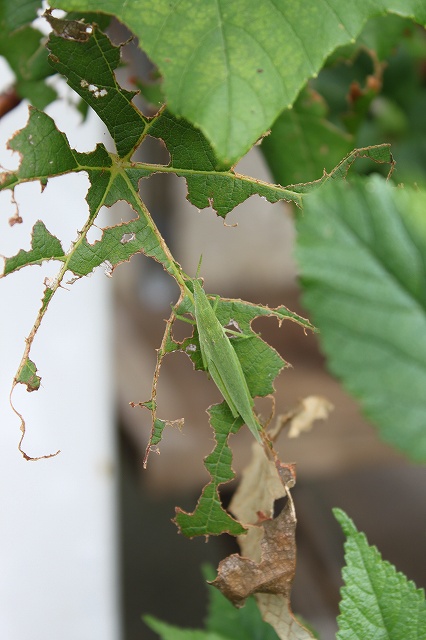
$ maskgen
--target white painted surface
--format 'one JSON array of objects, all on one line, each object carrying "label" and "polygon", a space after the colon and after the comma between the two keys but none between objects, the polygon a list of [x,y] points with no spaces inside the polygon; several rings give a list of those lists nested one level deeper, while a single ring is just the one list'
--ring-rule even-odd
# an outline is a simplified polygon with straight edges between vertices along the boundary
[{"label": "white painted surface", "polygon": [[[27,268],[0,280],[0,636],[6,640],[117,640],[120,636],[118,605],[116,470],[111,354],[111,283],[102,270],[60,291],[52,302],[35,342],[31,357],[42,375],[42,389],[30,394],[19,384],[13,396],[15,406],[27,419],[27,433],[22,446],[29,455],[36,456],[62,450],[58,457],[34,462],[26,462],[17,449],[20,435],[18,418],[9,407],[8,391],[24,350],[24,342],[38,311],[45,277],[53,277],[59,269],[56,264]],[[24,223],[10,227],[7,220],[15,211],[8,192],[0,194],[0,255],[12,256],[21,248],[29,248],[31,227],[41,217],[49,230],[61,239],[66,251],[86,216],[84,196],[89,182],[83,175],[52,179],[42,195],[38,183],[17,187],[15,194]],[[71,110],[53,104],[49,111],[79,150],[93,149],[96,141],[106,139],[95,117],[78,130],[79,116]],[[28,107],[22,106],[0,121],[0,163],[11,168],[14,161],[2,150],[11,133],[25,124]]]}]

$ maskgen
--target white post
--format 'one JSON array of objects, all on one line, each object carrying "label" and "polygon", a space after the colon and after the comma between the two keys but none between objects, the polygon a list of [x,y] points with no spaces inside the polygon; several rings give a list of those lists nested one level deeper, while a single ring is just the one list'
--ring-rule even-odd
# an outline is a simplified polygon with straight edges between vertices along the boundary
[{"label": "white post", "polygon": [[[43,387],[35,393],[28,393],[23,385],[18,385],[13,396],[14,405],[26,417],[27,431],[22,447],[31,457],[62,450],[58,457],[34,462],[25,461],[17,449],[20,435],[18,418],[9,407],[9,389],[24,349],[24,343],[40,305],[44,278],[55,276],[59,265],[50,265],[29,267],[0,280],[0,637],[9,640],[43,640],[57,638],[63,640],[118,640],[120,636],[118,608],[117,516],[116,495],[117,476],[111,356],[111,283],[102,270],[61,290],[52,302],[35,342],[31,357],[38,367]],[[39,183],[18,187],[15,194],[24,223],[10,227],[8,220],[15,211],[8,192],[0,194],[0,254],[12,256],[21,248],[29,249],[31,228],[38,218],[43,219],[49,231],[64,241],[63,246],[66,251],[86,215],[84,196],[89,181],[80,175],[54,179],[41,195]],[[76,127],[80,117],[71,109],[53,104],[50,109],[61,129],[72,135],[71,145],[91,150],[104,136],[100,124],[91,116],[81,129]],[[22,105],[0,121],[0,149],[15,130],[25,125],[27,106]],[[10,157],[2,153],[0,163],[10,166]]]}]

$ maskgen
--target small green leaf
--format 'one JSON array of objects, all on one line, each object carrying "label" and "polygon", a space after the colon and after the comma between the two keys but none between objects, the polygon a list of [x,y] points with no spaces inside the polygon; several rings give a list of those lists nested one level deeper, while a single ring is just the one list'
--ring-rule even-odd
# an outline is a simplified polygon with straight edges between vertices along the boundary
[{"label": "small green leaf", "polygon": [[60,241],[48,231],[43,222],[39,220],[35,224],[32,231],[31,246],[31,251],[20,250],[16,256],[5,259],[4,276],[23,267],[29,265],[40,265],[44,260],[57,259],[63,259],[64,253]]},{"label": "small green leaf", "polygon": [[334,515],[341,525],[347,539],[345,543],[345,554],[346,566],[343,570],[343,577],[345,584],[341,591],[340,615],[337,620],[339,628],[336,638],[340,640],[369,640],[388,639],[397,640],[426,639],[426,604],[424,590],[419,589],[392,565],[388,562],[383,560],[377,548],[369,545],[364,533],[358,532],[352,520],[341,509],[333,509]]},{"label": "small green leaf", "polygon": [[21,153],[21,162],[19,168],[16,172],[3,174],[0,183],[1,188],[12,188],[21,181],[43,179],[75,170],[79,166],[76,158],[69,146],[66,136],[56,128],[54,121],[44,113],[30,106],[29,111],[29,119],[26,127],[17,133],[8,143],[9,149]]},{"label": "small green leaf", "polygon": [[37,368],[35,364],[27,357],[25,361],[21,367],[15,379],[15,383],[21,383],[27,386],[27,391],[31,392],[39,389],[41,381],[41,378],[37,374]]},{"label": "small green leaf", "polygon": [[304,199],[304,212],[298,221],[297,257],[300,267],[304,292],[304,301],[320,331],[320,339],[332,372],[341,378],[349,392],[359,399],[367,416],[378,425],[383,437],[418,461],[426,461],[426,343],[423,338],[426,334],[426,220],[424,213],[426,206],[426,192],[406,188],[396,188],[376,175],[368,180],[346,183],[333,181]]}]

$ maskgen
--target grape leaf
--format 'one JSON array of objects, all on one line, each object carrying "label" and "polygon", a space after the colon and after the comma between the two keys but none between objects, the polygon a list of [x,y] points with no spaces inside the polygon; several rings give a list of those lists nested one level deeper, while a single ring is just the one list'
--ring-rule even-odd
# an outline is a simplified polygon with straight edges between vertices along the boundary
[{"label": "grape leaf", "polygon": [[424,215],[426,196],[425,192],[394,188],[382,178],[375,176],[365,182],[359,181],[348,184],[332,182],[304,199],[304,214],[298,221],[297,257],[300,267],[304,292],[304,301],[320,331],[321,344],[328,358],[330,370],[340,378],[348,390],[359,399],[367,417],[377,424],[383,437],[417,461],[426,461],[426,435],[425,424],[426,402],[426,344],[422,337],[426,332],[426,219]]},{"label": "grape leaf", "polygon": [[[355,157],[367,155],[379,162],[389,162],[389,147],[385,145],[354,151],[329,174],[325,175],[316,182],[284,188],[238,174],[220,161],[203,134],[184,119],[178,119],[164,109],[148,122],[131,101],[134,94],[120,88],[115,79],[114,70],[119,64],[120,52],[96,26],[92,24],[90,35],[85,30],[81,40],[52,35],[49,42],[55,67],[65,75],[69,83],[97,112],[113,136],[120,156],[131,154],[135,146],[141,142],[147,134],[162,139],[170,152],[171,160],[167,166],[136,163],[120,164],[136,191],[139,179],[158,172],[173,173],[186,179],[188,187],[188,199],[200,209],[211,205],[220,216],[225,217],[227,213],[253,194],[258,194],[272,203],[282,200],[291,201],[301,205],[300,192],[315,189],[330,177],[345,175]],[[118,125],[118,112],[124,113],[126,126]],[[61,20],[61,30],[67,32],[67,21]],[[112,191],[119,190],[119,176]],[[108,231],[117,239],[117,231]],[[133,227],[128,233],[137,233]]]},{"label": "grape leaf", "polygon": [[346,566],[343,570],[345,585],[341,590],[340,615],[337,619],[339,630],[336,637],[339,640],[375,640],[379,638],[391,638],[395,640],[417,639],[426,638],[426,604],[424,590],[419,589],[392,565],[388,562],[383,560],[377,548],[369,545],[365,535],[357,530],[352,520],[341,509],[334,509],[334,515],[339,522],[346,536],[345,549]]},{"label": "grape leaf", "polygon": [[339,46],[355,40],[368,18],[389,11],[426,23],[426,7],[416,0],[369,0],[365,3],[336,0],[283,0],[263,2],[248,0],[237,3],[219,3],[214,0],[197,0],[171,3],[167,0],[157,0],[154,9],[148,0],[134,0],[124,3],[111,0],[60,0],[55,5],[63,9],[94,10],[114,14],[135,33],[144,49],[164,77],[164,91],[168,106],[175,115],[184,117],[202,130],[221,159],[230,166],[243,156],[258,138],[270,128],[280,112],[291,106],[308,79],[315,76],[330,53]]}]

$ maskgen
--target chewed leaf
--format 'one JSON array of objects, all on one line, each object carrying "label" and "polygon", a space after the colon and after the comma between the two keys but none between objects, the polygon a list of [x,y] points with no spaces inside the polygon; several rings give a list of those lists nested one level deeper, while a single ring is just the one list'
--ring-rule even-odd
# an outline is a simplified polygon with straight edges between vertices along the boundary
[{"label": "chewed leaf", "polygon": [[177,508],[175,521],[183,535],[187,537],[215,535],[219,535],[226,532],[232,535],[240,535],[246,532],[244,527],[228,514],[222,507],[218,491],[220,485],[231,481],[235,475],[232,469],[232,453],[228,443],[229,433],[235,433],[242,426],[241,418],[234,419],[226,403],[221,404],[212,406],[209,410],[211,425],[215,433],[216,445],[212,453],[205,458],[205,465],[211,477],[211,481],[204,488],[194,513],[188,514]]},{"label": "chewed leaf", "polygon": [[313,192],[330,180],[338,180],[345,179],[353,163],[359,158],[366,158],[378,164],[389,164],[388,179],[392,174],[395,166],[395,162],[391,152],[391,145],[387,143],[367,147],[354,149],[333,168],[329,173],[325,172],[321,178],[312,182],[304,183],[290,186],[289,189],[293,189],[300,194],[307,194]]},{"label": "chewed leaf", "polygon": [[[306,329],[313,329],[312,325],[306,320],[282,306],[275,309],[238,300],[214,298],[216,316],[223,327],[231,326],[240,331],[241,335],[232,334],[230,342],[239,358],[251,397],[271,395],[274,390],[274,380],[286,363],[276,351],[262,340],[251,328],[251,322],[258,316],[275,316],[281,324],[286,319],[294,321]],[[204,460],[211,479],[204,489],[193,513],[185,513],[178,508],[175,521],[184,535],[190,537],[198,535],[217,535],[223,531],[237,536],[245,532],[244,528],[222,509],[218,489],[220,485],[233,479],[234,475],[231,466],[232,454],[228,444],[229,435],[238,431],[244,421],[240,417],[234,418],[226,402],[210,407],[210,422],[215,434],[216,444],[214,451]],[[185,352],[191,359],[196,369],[204,369],[197,329],[195,325],[193,335],[180,343],[173,339],[171,327],[175,317],[173,313],[168,323],[161,347],[158,351],[158,362],[153,384],[153,398],[155,398],[159,367],[164,356],[177,350]],[[193,313],[192,303],[188,294],[180,301],[174,312],[181,317],[188,313]],[[154,410],[153,414],[154,428],[156,419]],[[155,432],[153,428],[150,443]],[[257,367],[252,367],[255,360]]]},{"label": "chewed leaf", "polygon": [[34,226],[32,231],[31,246],[31,251],[20,250],[16,256],[5,259],[4,271],[3,275],[7,275],[24,267],[30,265],[40,265],[44,260],[57,259],[63,259],[64,253],[60,241],[49,232],[42,221],[37,221]]},{"label": "chewed leaf", "polygon": [[[268,130],[281,112],[291,106],[307,80],[317,74],[326,59],[337,47],[354,41],[369,18],[389,10],[415,19],[422,24],[426,24],[426,10],[423,3],[416,0],[372,0],[368,2],[344,3],[339,0],[277,0],[273,2],[246,0],[242,3],[229,2],[219,6],[215,0],[194,0],[191,4],[193,19],[188,19],[188,6],[184,3],[172,3],[168,0],[156,0],[154,12],[149,0],[142,0],[119,3],[115,0],[104,0],[101,5],[103,11],[114,14],[137,36],[144,50],[159,69],[164,79],[164,91],[170,110],[177,116],[186,118],[203,131],[220,158],[231,166]],[[99,0],[57,0],[55,6],[67,9],[100,9]]]},{"label": "chewed leaf", "polygon": [[392,565],[388,562],[383,560],[377,548],[369,545],[364,533],[358,531],[351,519],[341,509],[334,509],[334,514],[346,535],[345,550],[346,567],[342,570],[345,584],[341,591],[340,615],[337,620],[339,628],[336,638],[340,640],[374,640],[378,638],[391,638],[395,640],[405,640],[411,638],[424,638],[426,626],[426,604],[424,590],[419,589]]},{"label": "chewed leaf", "polygon": [[[256,317],[267,316],[276,317],[280,325],[286,319],[297,323],[305,329],[314,330],[313,325],[307,320],[283,306],[272,309],[263,305],[258,305],[237,299],[220,298],[216,300],[215,314],[223,327],[238,326],[242,336],[232,335],[231,342],[239,359],[252,397],[265,396],[274,392],[273,382],[278,374],[287,364],[270,345],[263,341],[261,337],[251,329],[251,323]],[[178,350],[185,352],[191,359],[196,369],[204,369],[200,351],[198,333],[195,326],[193,335],[181,342],[169,340],[167,348],[168,353]],[[190,311],[189,299],[185,298],[175,311],[180,315]],[[257,364],[256,368],[252,367],[254,360]]]},{"label": "chewed leaf", "polygon": [[63,35],[51,34],[48,45],[51,52],[49,59],[55,70],[63,74],[67,79],[68,84],[90,105],[103,121],[107,127],[116,145],[118,156],[123,157],[131,153],[138,145],[144,133],[146,120],[132,102],[135,92],[124,90],[117,82],[114,72],[120,61],[120,47],[115,47],[105,35],[95,26],[82,25],[82,29],[91,29],[82,40],[71,39]]},{"label": "chewed leaf", "polygon": [[238,205],[251,196],[256,194],[266,198],[269,202],[274,203],[281,200],[294,202],[299,206],[301,202],[299,194],[291,190],[238,174],[228,165],[223,164],[215,154],[210,144],[202,133],[188,122],[183,119],[176,118],[169,111],[163,111],[151,124],[148,132],[151,136],[161,138],[167,146],[171,157],[169,169],[178,175],[186,178],[188,189],[188,200],[195,206],[200,209],[211,206],[219,216],[224,217]]},{"label": "chewed leaf", "polygon": [[27,391],[31,392],[39,389],[41,381],[41,378],[37,374],[37,368],[35,364],[28,358],[26,358],[15,380],[16,383],[21,383],[27,386]]},{"label": "chewed leaf", "polygon": [[[320,178],[325,171],[330,171],[344,157],[353,149],[353,137],[338,128],[326,119],[327,108],[324,99],[317,93],[305,88],[301,93],[292,108],[283,111],[272,126],[271,133],[263,139],[260,149],[264,155],[276,181],[280,184],[292,184],[314,180]],[[287,152],[291,147],[291,153]]]},{"label": "chewed leaf", "polygon": [[50,176],[59,175],[76,170],[78,166],[77,158],[69,146],[66,136],[57,129],[53,119],[42,112],[30,107],[29,112],[29,119],[27,125],[8,142],[9,149],[21,153],[21,161],[18,171],[2,174],[0,182],[0,189],[12,188],[20,182],[31,180],[44,180]]}]

